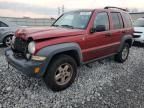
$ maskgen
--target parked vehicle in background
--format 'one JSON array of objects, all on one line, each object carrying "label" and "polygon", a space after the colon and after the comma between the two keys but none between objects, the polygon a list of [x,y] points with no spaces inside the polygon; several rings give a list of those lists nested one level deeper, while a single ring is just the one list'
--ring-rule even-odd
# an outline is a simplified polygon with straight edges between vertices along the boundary
[{"label": "parked vehicle in background", "polygon": [[59,91],[64,89],[68,87],[73,83],[77,73],[77,67],[81,65],[90,63],[91,62],[111,56],[115,56],[115,61],[122,63],[126,61],[128,57],[130,48],[132,44],[132,39],[133,31],[132,22],[129,14],[124,10],[119,8],[115,9],[108,9],[111,8],[116,8],[114,7],[106,7],[105,9],[83,10],[74,11],[66,13],[59,17],[56,21],[51,27],[43,28],[31,28],[19,29],[16,33],[12,40],[12,48],[8,48],[5,52],[5,55],[9,64],[25,73],[30,76],[40,77],[44,78],[45,83],[49,87],[54,91]]},{"label": "parked vehicle in background", "polygon": [[137,19],[134,23],[134,38],[135,36],[134,41],[137,42],[144,44],[144,18],[141,18]]},{"label": "parked vehicle in background", "polygon": [[11,44],[12,37],[17,29],[19,27],[17,25],[11,22],[9,22],[5,20],[0,20],[0,44],[4,44],[6,46],[10,46]]}]

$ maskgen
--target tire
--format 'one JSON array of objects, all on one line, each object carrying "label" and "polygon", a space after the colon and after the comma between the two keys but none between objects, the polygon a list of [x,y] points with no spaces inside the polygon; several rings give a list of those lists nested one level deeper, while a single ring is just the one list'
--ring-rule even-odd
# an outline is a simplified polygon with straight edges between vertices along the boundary
[{"label": "tire", "polygon": [[11,46],[12,36],[12,35],[8,36],[5,37],[3,42],[6,47],[10,47]]},{"label": "tire", "polygon": [[129,53],[130,47],[128,43],[125,43],[122,49],[119,53],[115,55],[115,61],[120,62],[118,63],[122,63],[126,61],[128,57]]},{"label": "tire", "polygon": [[48,67],[46,74],[44,77],[44,81],[49,88],[54,91],[59,91],[63,90],[67,88],[74,82],[77,72],[77,66],[76,62],[71,56],[65,55],[58,55],[60,56],[56,56],[52,61]]}]

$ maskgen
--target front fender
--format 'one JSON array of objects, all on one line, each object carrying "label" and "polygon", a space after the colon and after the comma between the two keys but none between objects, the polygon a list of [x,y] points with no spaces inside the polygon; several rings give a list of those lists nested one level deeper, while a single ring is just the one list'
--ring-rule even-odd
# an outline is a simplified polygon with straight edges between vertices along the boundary
[{"label": "front fender", "polygon": [[82,63],[82,58],[83,60],[80,46],[76,43],[61,43],[63,44],[59,44],[46,47],[43,48],[36,53],[37,56],[44,56],[48,58],[46,59],[44,68],[43,72],[46,70],[52,58],[57,54],[62,53],[68,51],[76,51],[78,53],[79,59],[80,61],[78,62]]}]

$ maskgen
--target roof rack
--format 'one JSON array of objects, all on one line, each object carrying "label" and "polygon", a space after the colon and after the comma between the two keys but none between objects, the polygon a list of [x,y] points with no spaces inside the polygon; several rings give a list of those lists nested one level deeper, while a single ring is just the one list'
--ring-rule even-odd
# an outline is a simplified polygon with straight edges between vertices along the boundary
[{"label": "roof rack", "polygon": [[103,9],[106,9],[113,8],[118,9],[124,11],[129,11],[126,9],[120,8],[118,7],[108,6]]}]

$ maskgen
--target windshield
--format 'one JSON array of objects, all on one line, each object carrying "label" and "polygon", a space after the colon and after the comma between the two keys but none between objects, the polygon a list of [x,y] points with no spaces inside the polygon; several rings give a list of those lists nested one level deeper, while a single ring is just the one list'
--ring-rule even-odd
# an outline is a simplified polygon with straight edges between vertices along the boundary
[{"label": "windshield", "polygon": [[62,15],[52,26],[57,26],[60,27],[58,26],[70,28],[85,29],[86,28],[92,13],[91,11],[76,11],[74,12],[70,12]]},{"label": "windshield", "polygon": [[144,19],[140,19],[142,20],[136,20],[134,24],[135,27],[144,27]]}]

